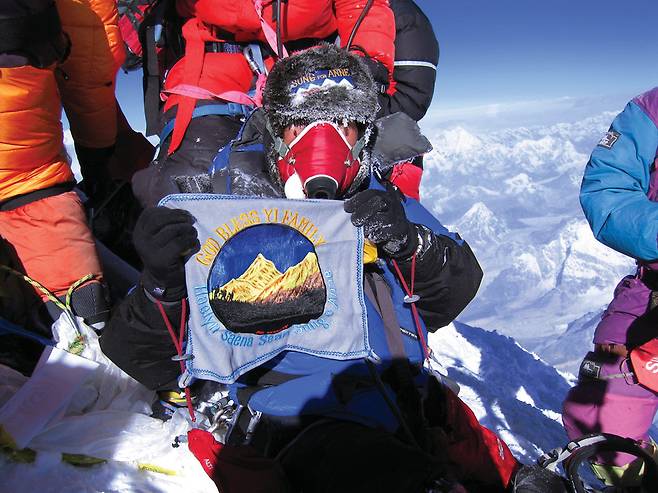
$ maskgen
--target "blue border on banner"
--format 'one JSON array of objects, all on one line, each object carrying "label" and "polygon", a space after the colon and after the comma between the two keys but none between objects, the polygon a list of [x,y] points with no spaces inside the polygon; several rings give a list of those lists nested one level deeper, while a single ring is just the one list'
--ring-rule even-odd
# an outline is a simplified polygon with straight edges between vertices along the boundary
[{"label": "blue border on banner", "polygon": [[[267,353],[260,355],[255,359],[236,368],[231,374],[223,376],[211,370],[194,367],[194,358],[187,360],[187,371],[195,378],[210,378],[220,383],[227,384],[234,383],[241,375],[267,361],[284,351],[295,351],[313,356],[334,356],[339,360],[347,360],[367,357],[373,352],[369,345],[367,314],[363,286],[363,266],[364,238],[362,228],[357,228],[357,253],[356,258],[357,266],[357,295],[358,303],[361,309],[361,327],[363,334],[364,350],[345,353],[334,351],[326,351],[312,350],[295,345],[286,344]],[[288,202],[317,203],[327,203],[327,199],[290,199],[279,197],[263,197],[236,195],[208,194],[171,194],[161,199],[158,205],[163,206],[176,201],[268,200],[279,200]],[[193,332],[188,329],[186,354],[194,354]]]}]

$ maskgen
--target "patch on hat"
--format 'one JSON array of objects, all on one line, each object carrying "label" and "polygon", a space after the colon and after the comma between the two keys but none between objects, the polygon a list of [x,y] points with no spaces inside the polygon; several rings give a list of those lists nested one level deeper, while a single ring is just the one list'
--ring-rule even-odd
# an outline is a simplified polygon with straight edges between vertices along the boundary
[{"label": "patch on hat", "polygon": [[620,136],[620,133],[613,131],[608,131],[600,140],[597,145],[608,149],[612,149],[613,145],[616,143]]},{"label": "patch on hat", "polygon": [[341,87],[348,90],[354,89],[355,87],[351,72],[349,68],[335,68],[337,69],[318,70],[304,75],[292,81],[290,87],[291,104],[294,106],[302,103],[308,94],[327,90],[334,87]]}]

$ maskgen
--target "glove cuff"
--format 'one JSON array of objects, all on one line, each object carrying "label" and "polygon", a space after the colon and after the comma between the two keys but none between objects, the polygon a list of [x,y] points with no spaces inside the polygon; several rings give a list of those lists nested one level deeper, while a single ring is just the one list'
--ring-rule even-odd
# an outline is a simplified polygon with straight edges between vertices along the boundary
[{"label": "glove cuff", "polygon": [[154,299],[165,302],[171,302],[178,301],[187,296],[187,293],[185,284],[166,282],[159,281],[150,271],[146,270],[142,273],[141,284],[146,293]]}]

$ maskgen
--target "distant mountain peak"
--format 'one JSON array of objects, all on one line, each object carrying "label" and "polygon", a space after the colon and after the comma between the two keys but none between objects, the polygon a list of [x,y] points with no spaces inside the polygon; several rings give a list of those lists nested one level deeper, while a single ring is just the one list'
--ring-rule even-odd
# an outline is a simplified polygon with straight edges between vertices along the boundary
[{"label": "distant mountain peak", "polygon": [[[212,290],[210,298],[246,302],[261,302],[274,297],[287,297],[283,293],[296,291],[302,286],[308,286],[310,281],[313,287],[321,287],[322,281],[316,254],[309,251],[302,260],[296,264],[291,266],[283,273],[278,270],[273,262],[260,253],[256,257],[242,275],[229,281],[218,288]],[[319,280],[320,285],[316,286]]]},{"label": "distant mountain peak", "polygon": [[500,218],[483,202],[475,202],[469,209],[456,223],[455,228],[465,240],[472,244],[479,243],[497,242],[501,240],[503,234],[508,233],[508,228],[504,220]]}]

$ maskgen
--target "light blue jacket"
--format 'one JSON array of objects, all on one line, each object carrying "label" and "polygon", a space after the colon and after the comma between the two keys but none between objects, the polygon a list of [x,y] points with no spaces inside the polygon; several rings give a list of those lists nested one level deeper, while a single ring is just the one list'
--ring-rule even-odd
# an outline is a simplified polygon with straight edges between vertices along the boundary
[{"label": "light blue jacket", "polygon": [[594,149],[585,171],[581,187],[580,200],[584,212],[597,239],[611,248],[637,259],[646,261],[658,259],[658,203],[651,201],[647,196],[650,186],[650,176],[658,150],[658,86],[632,100],[614,120],[609,131]]}]

